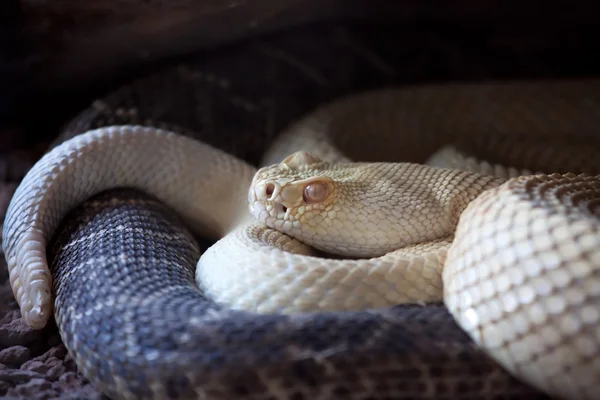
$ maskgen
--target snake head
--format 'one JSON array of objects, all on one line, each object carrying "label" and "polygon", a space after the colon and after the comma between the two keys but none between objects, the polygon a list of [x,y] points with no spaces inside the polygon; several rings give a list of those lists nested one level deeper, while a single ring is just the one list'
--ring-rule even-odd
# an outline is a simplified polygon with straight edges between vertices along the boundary
[{"label": "snake head", "polygon": [[315,230],[322,219],[323,213],[327,214],[333,208],[336,189],[335,181],[324,173],[327,164],[317,157],[307,152],[300,151],[290,155],[279,164],[261,168],[257,172],[250,187],[248,197],[250,211],[259,221],[264,222],[267,226],[295,237],[300,236],[304,239],[313,236]]},{"label": "snake head", "polygon": [[[424,176],[433,176],[439,170],[408,163],[334,163],[324,162],[312,154],[304,152],[298,152],[289,156],[280,163],[259,169],[255,175],[248,194],[249,208],[254,217],[272,229],[282,232],[324,253],[352,257],[375,257],[403,247],[448,235],[443,210],[437,198],[431,195],[428,185],[420,183]],[[423,226],[439,227],[439,229],[422,229]],[[437,192],[449,192],[438,188]]]}]

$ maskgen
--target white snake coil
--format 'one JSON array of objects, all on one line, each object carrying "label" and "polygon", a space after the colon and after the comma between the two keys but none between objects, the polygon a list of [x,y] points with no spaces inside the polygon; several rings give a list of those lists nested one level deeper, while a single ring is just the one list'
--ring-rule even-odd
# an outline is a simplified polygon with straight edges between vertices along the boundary
[{"label": "white snake coil", "polygon": [[[67,212],[89,197],[108,188],[127,186],[147,191],[174,208],[196,232],[221,239],[200,257],[196,273],[197,283],[216,300],[236,308],[264,313],[363,309],[412,302],[427,302],[443,300],[459,324],[484,350],[516,376],[551,395],[571,399],[592,399],[600,389],[600,273],[600,176],[550,170],[562,174],[518,176],[538,170],[537,160],[561,161],[560,155],[584,169],[597,158],[595,149],[566,145],[553,150],[549,138],[568,135],[570,121],[600,122],[597,99],[600,81],[432,87],[370,93],[343,100],[320,110],[288,129],[266,154],[263,168],[258,169],[206,144],[157,129],[134,126],[117,126],[90,131],[56,146],[31,169],[12,198],[3,232],[11,284],[25,321],[33,328],[42,329],[52,314],[51,281],[46,259],[46,242]],[[487,137],[477,129],[497,127],[510,118],[511,102],[523,112],[526,107],[546,107],[549,119],[539,127],[525,117],[511,126],[534,138],[532,165],[503,166],[466,157],[448,144],[476,135]],[[390,162],[394,152],[408,154],[414,144],[414,153],[429,154],[429,165]],[[378,149],[390,147],[380,163],[364,143],[378,139]],[[410,112],[422,104],[428,98],[430,110],[419,110],[420,126]],[[489,97],[509,105],[501,109],[485,108]],[[456,99],[463,99],[461,115],[452,114]],[[514,141],[508,152],[525,154]],[[352,135],[366,125],[368,135]],[[351,162],[364,151],[364,162]],[[498,137],[488,137],[490,147]]]}]

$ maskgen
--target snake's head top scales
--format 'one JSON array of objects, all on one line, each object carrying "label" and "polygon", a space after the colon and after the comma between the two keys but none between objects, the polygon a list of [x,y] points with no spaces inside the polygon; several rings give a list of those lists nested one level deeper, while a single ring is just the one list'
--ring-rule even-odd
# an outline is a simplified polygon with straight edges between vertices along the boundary
[{"label": "snake's head top scales", "polygon": [[299,151],[289,156],[279,164],[261,168],[256,174],[250,187],[248,197],[250,211],[257,219],[272,228],[296,236],[304,237],[310,234],[318,224],[322,213],[332,210],[335,202],[336,186],[334,180],[325,173],[327,164],[312,154],[303,151]]}]

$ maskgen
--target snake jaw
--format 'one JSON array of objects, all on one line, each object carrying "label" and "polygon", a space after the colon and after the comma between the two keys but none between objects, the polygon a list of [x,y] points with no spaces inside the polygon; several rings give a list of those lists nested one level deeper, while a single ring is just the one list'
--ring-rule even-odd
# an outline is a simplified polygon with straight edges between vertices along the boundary
[{"label": "snake jaw", "polygon": [[[314,224],[316,220],[322,220],[319,214],[330,209],[334,194],[334,182],[331,178],[320,175],[315,176],[310,172],[304,171],[299,176],[290,174],[289,166],[284,165],[283,168],[270,168],[263,173],[257,173],[248,193],[249,208],[252,215],[258,220],[264,223],[271,228],[302,240],[313,236]],[[278,174],[272,173],[278,169]]]},{"label": "snake jaw", "polygon": [[[262,181],[250,186],[248,197],[250,211],[255,218],[270,227],[287,233],[291,232],[294,226],[295,219],[291,209],[299,206],[298,201],[294,201],[294,186],[282,186],[282,182],[276,181]],[[289,197],[292,201],[285,201]]]}]

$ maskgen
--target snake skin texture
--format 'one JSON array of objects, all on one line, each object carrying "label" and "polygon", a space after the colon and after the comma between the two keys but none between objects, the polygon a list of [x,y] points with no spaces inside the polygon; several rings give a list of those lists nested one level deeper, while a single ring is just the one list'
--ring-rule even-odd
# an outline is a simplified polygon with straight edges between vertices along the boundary
[{"label": "snake skin texture", "polygon": [[597,359],[600,281],[600,175],[552,174],[512,179],[502,186],[485,192],[467,207],[456,230],[455,240],[449,250],[444,271],[445,303],[460,325],[499,362],[515,375],[561,398],[597,398],[598,367]]},{"label": "snake skin texture", "polygon": [[[155,283],[166,289],[143,290],[133,284],[133,281],[143,281],[146,289],[154,286],[145,279],[152,279],[148,271],[152,262],[173,265],[178,262],[164,262],[170,258],[164,253],[159,256],[142,254],[129,255],[123,251],[123,246],[114,244],[114,239],[108,241],[106,251],[112,248],[120,253],[107,258],[101,254],[86,265],[98,266],[104,262],[116,268],[113,275],[119,282],[111,281],[106,285],[111,294],[107,295],[97,289],[109,278],[102,276],[89,278],[92,286],[76,295],[68,295],[64,302],[74,301],[83,306],[79,312],[74,311],[78,308],[59,301],[62,278],[57,278],[57,271],[53,270],[55,276],[52,280],[57,297],[55,307],[57,319],[66,344],[74,354],[82,371],[101,388],[115,398],[204,398],[231,398],[231,393],[223,394],[225,390],[232,390],[231,379],[222,380],[220,376],[211,375],[214,370],[218,373],[231,372],[232,365],[246,366],[256,373],[271,362],[284,379],[301,378],[282,368],[281,360],[291,363],[299,357],[306,356],[323,365],[324,371],[319,378],[334,376],[333,380],[360,382],[367,388],[349,390],[359,398],[394,398],[402,395],[410,398],[411,390],[394,388],[383,376],[393,376],[396,383],[404,381],[398,378],[397,367],[387,363],[388,357],[397,360],[401,357],[392,350],[393,345],[386,338],[386,334],[378,330],[379,325],[399,322],[393,330],[395,339],[405,334],[405,330],[410,329],[404,316],[408,314],[414,319],[410,324],[420,320],[411,313],[419,313],[422,309],[433,310],[427,307],[405,306],[388,309],[347,313],[333,313],[303,314],[295,316],[275,315],[259,315],[230,310],[221,306],[207,307],[211,300],[199,297],[192,301],[180,293],[178,288],[171,289],[164,285],[172,278],[157,279]],[[293,389],[283,384],[277,386],[277,380],[269,375],[261,375],[264,386],[263,398],[302,398],[303,394],[311,398],[337,398],[345,398],[343,389],[332,392],[334,385],[324,382],[311,383],[310,379],[302,382],[297,379],[290,385]],[[440,398],[449,384],[442,384],[441,388],[435,384],[434,374],[430,371],[416,380],[421,383],[418,398]],[[84,338],[83,333],[89,326],[100,327],[104,325],[87,321],[80,325],[76,325],[79,320],[100,315],[107,310],[114,313],[108,319],[112,318],[113,322],[106,325],[111,332],[103,337],[98,330]],[[131,240],[141,239],[131,248],[138,249],[138,245],[146,251],[154,252],[165,247],[149,239],[162,234],[152,233],[143,229],[131,229],[135,234]],[[494,396],[502,396],[511,390],[499,394],[491,387],[495,373],[487,374],[482,388],[473,388],[462,394],[467,398]],[[18,243],[11,230],[18,219],[19,204],[17,200],[9,211],[13,218],[7,217],[7,256],[14,256],[15,243]],[[95,189],[91,192],[78,192],[69,205],[60,205],[65,209],[56,213],[51,224],[42,228],[43,232],[54,232],[55,226],[64,211],[92,194]],[[292,332],[299,328],[306,327],[310,340],[305,337],[297,340],[309,340],[311,346],[323,338],[327,339],[327,346],[317,345],[322,351],[310,347],[304,347],[294,341]],[[77,240],[68,239],[78,252],[83,242],[90,241],[91,251],[102,248],[97,240],[111,228]],[[126,241],[124,234],[126,216],[118,215],[120,223],[116,225],[116,238]],[[72,263],[69,272],[64,275],[65,279],[76,276],[76,271],[80,270],[89,272],[84,263]],[[226,357],[241,357],[221,370],[219,369],[219,352]],[[209,335],[194,340],[195,329],[208,329],[214,342],[208,342]],[[112,353],[104,355],[100,354],[100,337],[107,341],[107,346]],[[389,130],[382,137],[398,131],[398,122],[384,124]],[[202,366],[209,364],[202,359],[208,355],[215,358],[210,365],[211,373],[202,370]],[[415,358],[414,362],[419,366],[427,365],[428,356],[422,355]],[[61,164],[60,156],[56,161],[56,173],[61,176],[60,168],[72,168],[67,164]],[[361,325],[364,317],[365,325],[361,327],[364,336],[356,334],[356,329],[350,327],[351,323]],[[85,223],[92,227],[91,221],[95,213],[87,209]],[[593,90],[588,90],[592,94],[583,101],[584,110],[589,102],[594,103]],[[252,334],[255,324],[264,334],[256,339]],[[530,390],[517,384],[515,395],[526,393]],[[103,154],[90,151],[87,159],[91,161]],[[370,364],[381,374],[376,377],[369,375]],[[584,119],[583,125],[591,126],[590,121],[597,117],[593,112],[591,117]],[[229,324],[229,317],[234,318],[244,329]],[[467,375],[469,361],[466,362],[459,374]],[[177,240],[183,236],[167,235],[166,240]],[[25,277],[24,284],[25,290],[29,290],[28,282],[35,281]],[[177,321],[170,321],[162,316],[170,313]],[[462,345],[457,345],[453,350],[459,350],[457,354],[461,354],[464,349]],[[238,331],[245,338],[239,341],[234,340]],[[199,343],[217,346],[209,349],[202,348]],[[226,347],[234,344],[240,346],[246,346],[243,351],[239,346],[234,349]],[[167,300],[176,302],[164,306],[160,303]],[[165,323],[175,328],[169,335],[170,328],[165,328]],[[157,312],[157,305],[164,308],[162,314]],[[176,346],[163,350],[161,345],[171,345]],[[502,116],[507,110],[501,110],[495,117]],[[17,282],[20,271],[17,271],[13,282]],[[379,348],[376,344],[380,338],[384,341]],[[445,101],[452,102],[451,91]],[[244,393],[237,393],[235,398],[243,398]],[[268,341],[275,340],[282,340],[279,345]],[[77,282],[81,283],[87,279],[80,276]],[[332,364],[338,355],[340,364]],[[85,164],[73,164],[80,165],[74,169],[85,168]],[[219,389],[209,393],[214,384]],[[184,250],[178,249],[175,254],[184,254]],[[320,332],[315,334],[319,339],[312,337],[310,332]],[[348,376],[349,371],[357,375],[353,378]],[[158,217],[154,214],[148,221],[153,221]],[[180,282],[173,278],[174,285],[179,286]],[[342,340],[347,334],[357,335]],[[331,336],[319,331],[324,328]],[[75,253],[71,253],[67,258],[76,257]],[[22,294],[17,287],[16,297]],[[114,201],[109,203],[115,206],[120,202]],[[455,383],[455,388],[463,385],[459,382]],[[575,85],[576,91],[581,90],[581,86]],[[53,154],[61,155],[60,148]],[[451,398],[457,398],[458,393],[453,393]],[[103,324],[105,316],[96,316],[101,319]],[[22,193],[29,189],[25,184]],[[331,137],[343,137],[334,133]],[[76,219],[81,217],[70,217],[66,220]],[[159,224],[161,231],[167,228]],[[198,311],[192,303],[198,303]],[[86,135],[88,139],[94,134],[90,133]],[[442,379],[446,379],[448,374],[444,373]],[[44,206],[42,202],[40,210],[44,211]],[[277,353],[276,349],[280,349],[284,353]],[[413,143],[420,142],[413,137]],[[194,289],[200,295],[202,290]],[[191,360],[194,354],[199,358]],[[386,389],[379,389],[380,383]],[[146,246],[147,239],[152,245]],[[425,335],[420,335],[426,343]],[[310,392],[308,387],[312,387],[314,391]],[[208,176],[199,177],[208,180]],[[164,200],[170,200],[168,194]],[[182,172],[181,176],[190,175]],[[130,277],[139,276],[137,280]],[[541,103],[552,103],[553,100]],[[366,354],[375,358],[369,359]],[[68,243],[65,248],[72,247]],[[193,285],[193,277],[189,283]],[[430,325],[425,330],[432,329]],[[350,108],[349,113],[355,112]]]},{"label": "snake skin texture", "polygon": [[[228,399],[462,399],[548,399],[541,394],[514,379],[480,351],[456,323],[442,304],[408,305],[379,310],[350,313],[321,313],[313,315],[261,315],[231,310],[216,304],[198,289],[194,280],[195,264],[201,250],[178,215],[157,200],[137,191],[115,190],[95,196],[73,211],[65,220],[48,252],[53,255],[52,267],[58,324],[64,327],[63,340],[78,361],[79,368],[111,398]],[[118,302],[109,301],[117,293],[123,296]],[[160,383],[162,388],[154,392],[151,383]],[[93,299],[86,295],[91,292],[96,294]]]}]

